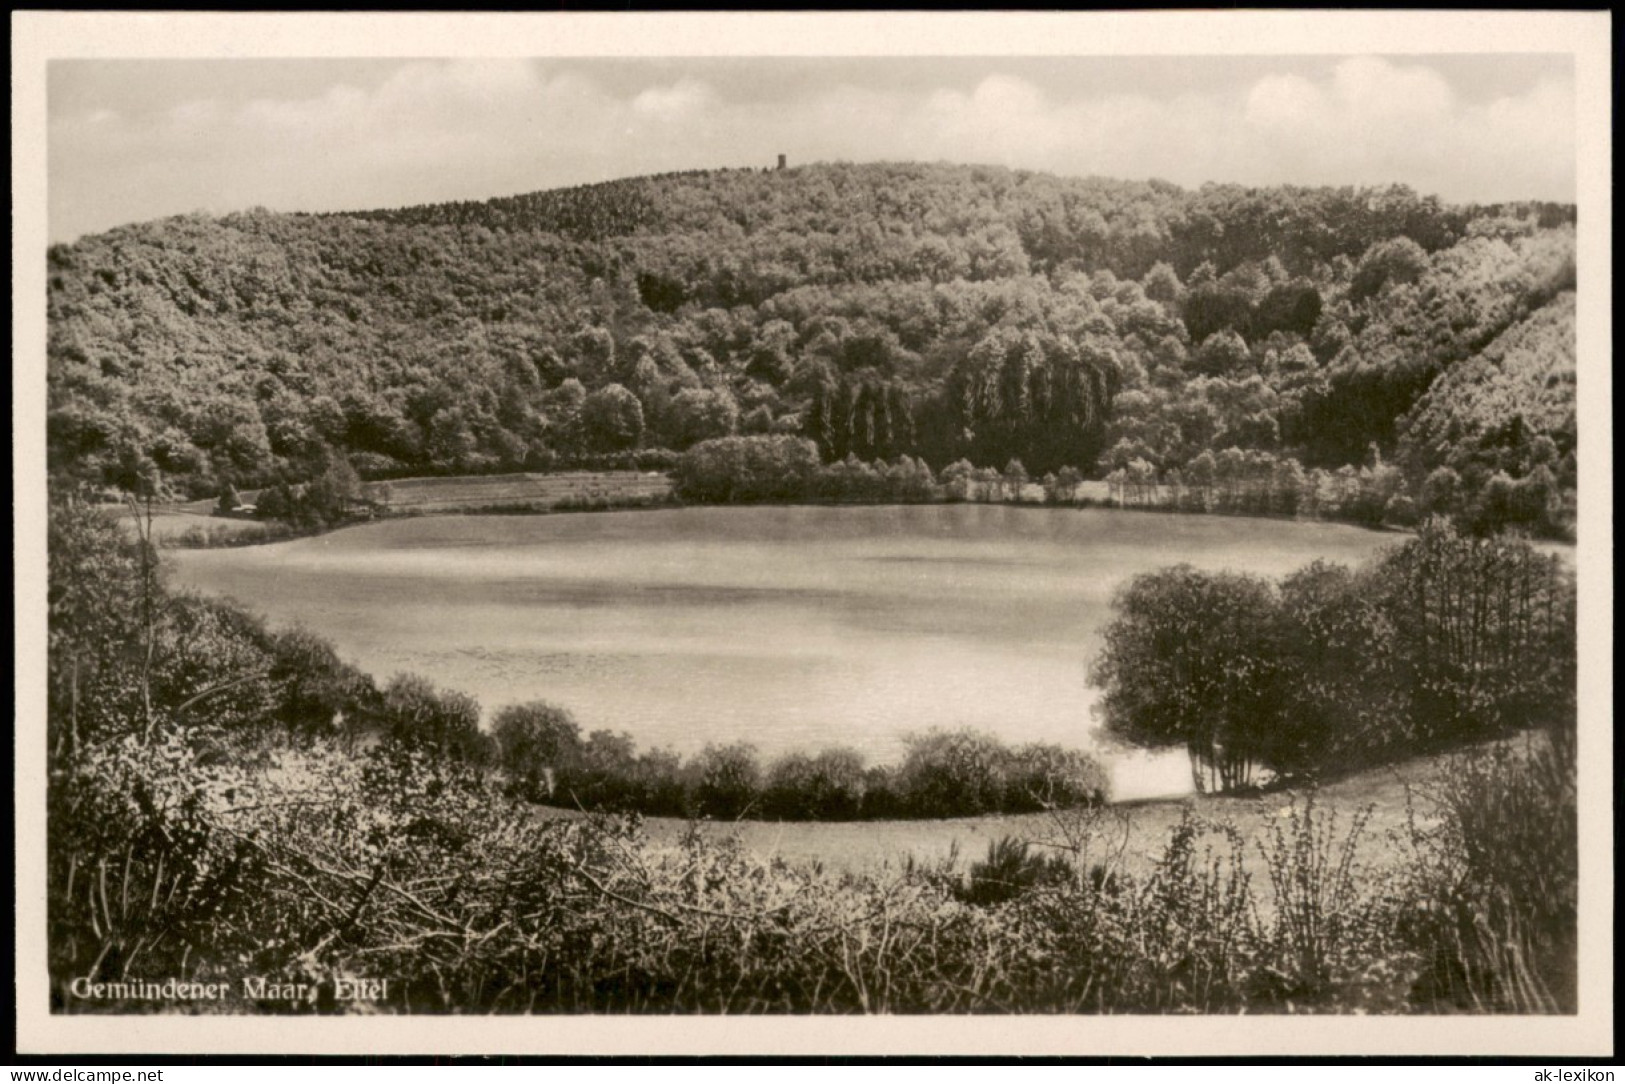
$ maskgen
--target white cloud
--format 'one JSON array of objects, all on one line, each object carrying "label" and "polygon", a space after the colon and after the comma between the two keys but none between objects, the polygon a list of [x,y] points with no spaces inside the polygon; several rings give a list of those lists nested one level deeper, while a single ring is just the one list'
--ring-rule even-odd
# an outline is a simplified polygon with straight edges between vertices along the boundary
[{"label": "white cloud", "polygon": [[220,102],[210,99],[182,102],[168,110],[164,117],[169,133],[176,137],[187,138],[199,134],[220,121],[226,114]]},{"label": "white cloud", "polygon": [[1267,76],[1259,80],[1247,95],[1244,117],[1245,122],[1259,129],[1286,132],[1302,131],[1323,122],[1331,107],[1326,94],[1315,84],[1302,76],[1290,74]]},{"label": "white cloud", "polygon": [[1454,95],[1446,81],[1431,69],[1419,66],[1400,66],[1381,58],[1361,57],[1340,62],[1336,67],[1333,83],[1344,121],[1371,123],[1387,121],[1400,122],[1410,118],[1439,117],[1448,116],[1454,105]]},{"label": "white cloud", "polygon": [[682,119],[714,104],[714,96],[709,87],[699,81],[684,79],[673,85],[651,87],[638,94],[631,102],[631,108],[634,113],[668,121]]}]

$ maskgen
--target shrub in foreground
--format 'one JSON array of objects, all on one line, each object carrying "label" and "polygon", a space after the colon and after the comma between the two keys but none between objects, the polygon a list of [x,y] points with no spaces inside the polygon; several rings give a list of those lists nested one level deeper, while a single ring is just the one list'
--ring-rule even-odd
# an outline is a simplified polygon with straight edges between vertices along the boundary
[{"label": "shrub in foreground", "polygon": [[493,719],[492,737],[496,745],[498,763],[507,774],[510,784],[518,794],[537,800],[551,798],[556,786],[556,771],[564,765],[579,759],[581,741],[578,726],[566,710],[544,702],[533,702],[504,707]]},{"label": "shrub in foreground", "polygon": [[690,769],[694,779],[694,810],[700,815],[726,819],[738,819],[752,812],[760,797],[761,769],[756,750],[747,743],[735,743],[725,746],[707,745],[695,759]]},{"label": "shrub in foreground", "polygon": [[480,730],[480,709],[476,700],[460,691],[438,689],[430,682],[416,675],[402,674],[393,678],[383,691],[381,710],[387,735],[397,741],[430,750],[439,758],[479,765],[487,763],[493,754],[491,739]]},{"label": "shrub in foreground", "polygon": [[1575,717],[1575,581],[1556,555],[1543,555],[1522,539],[1465,537],[1444,521],[1432,521],[1413,537],[1355,572],[1318,561],[1275,584],[1250,575],[1177,566],[1135,576],[1119,593],[1090,679],[1102,688],[1106,730],[1133,746],[1187,748],[1198,789],[1245,790],[1263,769],[1276,779],[1355,767],[1496,738]]},{"label": "shrub in foreground", "polygon": [[775,762],[767,777],[761,800],[761,811],[764,817],[789,820],[853,820],[865,810],[866,782],[863,758],[857,751],[836,748],[825,750],[815,755],[792,753]]},{"label": "shrub in foreground", "polygon": [[1530,1013],[1575,1012],[1577,1003],[1578,822],[1573,749],[1561,727],[1553,734],[1534,735],[1456,756],[1421,796],[1441,823],[1437,829],[1422,829],[1413,821],[1409,836],[1414,852],[1403,896],[1426,902],[1400,915],[1401,928],[1421,951],[1426,965],[1415,986],[1415,998],[1459,1011]]},{"label": "shrub in foreground", "polygon": [[938,730],[906,738],[907,752],[896,774],[907,805],[915,815],[928,817],[973,816],[1000,811],[1006,791],[1006,768],[1010,752],[992,736],[970,730],[948,731]]},{"label": "shrub in foreground", "polygon": [[965,902],[985,906],[1009,901],[1042,884],[1063,884],[1077,875],[1070,863],[1062,855],[1036,852],[1027,841],[1007,835],[989,843],[986,860],[972,865],[962,888],[956,895]]}]

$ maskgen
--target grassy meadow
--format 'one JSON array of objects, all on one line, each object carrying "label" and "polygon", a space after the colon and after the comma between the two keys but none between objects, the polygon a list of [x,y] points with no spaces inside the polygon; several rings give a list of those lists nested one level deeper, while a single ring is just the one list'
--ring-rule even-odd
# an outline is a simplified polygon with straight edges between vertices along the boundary
[{"label": "grassy meadow", "polygon": [[[1039,851],[1063,846],[1084,820],[1094,835],[1093,861],[1114,861],[1137,876],[1147,872],[1158,862],[1172,832],[1189,814],[1209,824],[1233,826],[1247,841],[1240,854],[1243,871],[1268,895],[1269,885],[1262,852],[1272,823],[1281,823],[1313,797],[1317,816],[1325,816],[1339,846],[1348,839],[1356,819],[1365,818],[1355,841],[1357,859],[1366,875],[1374,877],[1401,867],[1409,856],[1405,842],[1412,824],[1425,829],[1437,823],[1437,810],[1429,795],[1431,785],[1445,767],[1446,757],[1427,757],[1357,773],[1312,790],[1294,789],[1244,796],[1193,794],[1185,797],[1122,802],[1098,810],[939,819],[855,822],[689,821],[673,818],[648,818],[644,827],[651,841],[673,843],[694,830],[710,840],[733,840],[759,856],[844,874],[872,874],[914,867],[949,869],[962,874],[986,858],[989,846],[1008,836],[1024,841]],[[541,816],[572,816],[567,810],[543,808]]]},{"label": "grassy meadow", "polygon": [[671,480],[665,473],[629,471],[571,471],[567,472],[408,478],[366,484],[364,494],[396,514],[438,514],[498,510],[529,511],[664,502],[672,492]]}]

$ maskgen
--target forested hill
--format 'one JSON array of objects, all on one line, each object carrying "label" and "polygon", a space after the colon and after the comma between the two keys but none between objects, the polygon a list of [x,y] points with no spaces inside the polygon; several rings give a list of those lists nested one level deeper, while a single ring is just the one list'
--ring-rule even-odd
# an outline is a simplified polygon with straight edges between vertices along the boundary
[{"label": "forested hill", "polygon": [[1135,463],[1164,473],[1226,449],[1327,467],[1371,465],[1373,450],[1404,470],[1414,493],[1443,468],[1453,493],[1520,483],[1573,488],[1574,209],[1564,205],[1448,206],[1405,189],[1180,187],[944,165],[821,165],[769,172],[730,170],[650,177],[494,200],[342,215],[185,216],[130,226],[49,250],[50,471],[57,484],[134,485],[145,479],[191,495],[315,476],[340,456],[368,475],[534,469],[632,449],[679,449],[724,432],[805,433],[827,458],[917,456],[937,470],[957,458],[997,467],[1017,458],[1034,474],[1070,466],[1098,474]]}]

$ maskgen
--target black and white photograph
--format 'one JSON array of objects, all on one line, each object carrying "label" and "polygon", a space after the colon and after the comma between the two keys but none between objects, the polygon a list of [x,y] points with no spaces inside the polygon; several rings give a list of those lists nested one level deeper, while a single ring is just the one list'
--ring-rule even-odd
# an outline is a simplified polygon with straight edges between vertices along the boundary
[{"label": "black and white photograph", "polygon": [[12,109],[37,137],[14,179],[19,1046],[266,1051],[336,1050],[350,1033],[405,1052],[755,1052],[1113,1052],[1611,1054],[1613,950],[1608,15],[1186,12],[1151,15],[84,16],[13,22],[29,61]]}]

